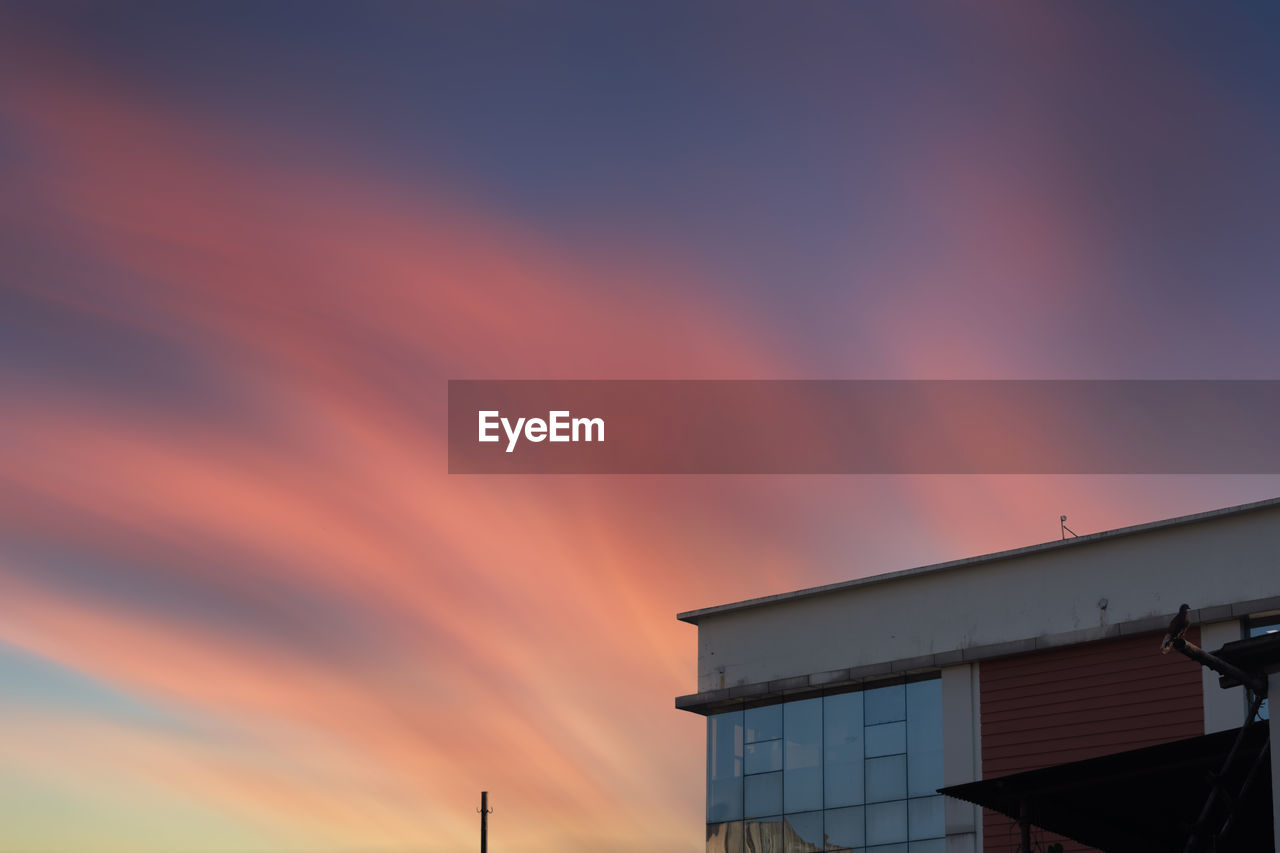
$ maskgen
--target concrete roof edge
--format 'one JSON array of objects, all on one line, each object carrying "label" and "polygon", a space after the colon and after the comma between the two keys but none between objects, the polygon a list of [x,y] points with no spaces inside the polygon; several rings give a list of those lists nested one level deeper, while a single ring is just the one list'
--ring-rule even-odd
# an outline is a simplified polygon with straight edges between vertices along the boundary
[{"label": "concrete roof edge", "polygon": [[1146,533],[1168,528],[1213,520],[1228,516],[1263,510],[1280,506],[1280,496],[1263,500],[1094,533],[1063,540],[1055,541],[880,574],[681,612],[675,617],[680,621],[696,625],[704,617],[803,599],[824,594],[964,568],[1044,552],[1082,546],[1121,537]]},{"label": "concrete roof edge", "polygon": [[[807,688],[811,690],[844,689],[863,683],[880,681],[897,675],[939,670],[946,667],[1035,652],[1053,648],[1144,634],[1156,635],[1166,630],[1168,617],[1161,615],[1136,620],[990,644],[983,644],[910,658],[857,665],[844,669],[777,678],[764,682],[737,685],[675,697],[676,709],[704,715],[723,707],[749,699],[758,702],[783,700],[787,693]],[[1191,611],[1193,625],[1241,618],[1249,613],[1264,612],[1280,608],[1280,595],[1233,604],[1216,604]],[[1201,615],[1207,611],[1220,616],[1224,609],[1240,614],[1220,619],[1202,619]]]}]

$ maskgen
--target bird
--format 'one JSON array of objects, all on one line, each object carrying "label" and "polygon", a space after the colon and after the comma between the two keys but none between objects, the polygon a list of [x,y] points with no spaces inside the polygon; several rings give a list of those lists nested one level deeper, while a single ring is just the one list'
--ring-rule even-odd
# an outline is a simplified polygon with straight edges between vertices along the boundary
[{"label": "bird", "polygon": [[1180,607],[1178,613],[1172,619],[1169,624],[1167,633],[1163,639],[1161,649],[1161,654],[1167,654],[1173,646],[1175,640],[1182,637],[1190,625],[1190,619],[1188,614],[1189,604],[1183,603]]}]

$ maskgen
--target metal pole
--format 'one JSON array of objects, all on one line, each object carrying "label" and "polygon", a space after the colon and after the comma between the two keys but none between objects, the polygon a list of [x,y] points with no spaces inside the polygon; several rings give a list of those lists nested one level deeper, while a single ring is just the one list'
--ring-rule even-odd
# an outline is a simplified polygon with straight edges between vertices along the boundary
[{"label": "metal pole", "polygon": [[1230,811],[1228,817],[1222,826],[1218,834],[1218,838],[1225,838],[1229,833],[1237,815],[1239,803],[1243,800],[1250,789],[1258,774],[1259,769],[1265,764],[1270,750],[1270,734],[1250,771],[1238,795],[1231,803]]},{"label": "metal pole", "polygon": [[1178,638],[1173,641],[1173,647],[1184,655],[1209,668],[1221,674],[1229,677],[1245,685],[1255,694],[1263,697],[1267,696],[1267,685],[1265,679],[1249,673],[1209,653],[1204,651],[1194,644],[1182,638]]},{"label": "metal pole", "polygon": [[1028,803],[1025,797],[1020,800],[1020,816],[1019,820],[1020,832],[1020,853],[1031,853],[1031,824]]},{"label": "metal pole", "polygon": [[488,791],[481,791],[481,808],[478,810],[481,816],[481,834],[480,853],[487,853],[487,818],[491,811],[488,806],[487,799]]},{"label": "metal pole", "polygon": [[[1208,797],[1196,822],[1192,827],[1184,847],[1184,853],[1194,853],[1201,845],[1201,840],[1209,837],[1207,823],[1219,794],[1224,785],[1224,781],[1234,761],[1238,751],[1250,727],[1250,722],[1240,728],[1221,769],[1215,777]],[[1263,697],[1255,694],[1249,710],[1248,720],[1252,720],[1257,713]]]}]

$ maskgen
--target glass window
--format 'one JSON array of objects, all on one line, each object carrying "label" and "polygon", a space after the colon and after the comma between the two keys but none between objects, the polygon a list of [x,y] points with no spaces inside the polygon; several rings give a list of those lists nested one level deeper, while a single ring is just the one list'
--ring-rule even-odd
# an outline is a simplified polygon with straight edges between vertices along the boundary
[{"label": "glass window", "polygon": [[798,814],[789,815],[785,818],[783,830],[785,853],[812,853],[823,850],[823,816],[820,810]]},{"label": "glass window", "polygon": [[945,838],[940,838],[931,840],[917,841],[912,841],[909,846],[909,853],[946,853],[946,842]]},{"label": "glass window", "polygon": [[900,801],[872,804],[866,806],[866,838],[868,845],[884,844],[907,841],[908,835],[908,818],[907,801]]},{"label": "glass window", "polygon": [[822,851],[901,853],[943,853],[945,846],[945,800],[935,792],[943,783],[941,681],[929,680],[787,702],[708,717],[707,744],[707,853],[818,853]]},{"label": "glass window", "polygon": [[907,715],[906,719],[907,737],[907,752],[912,753],[942,750],[942,718],[941,679],[935,678],[906,685],[906,695]]},{"label": "glass window", "polygon": [[828,808],[855,805],[864,803],[863,738],[863,702],[861,693],[847,693],[823,697],[824,804]]},{"label": "glass window", "polygon": [[1280,632],[1280,617],[1274,618],[1260,619],[1255,623],[1250,623],[1248,635],[1250,637],[1260,636],[1267,634]]},{"label": "glass window", "polygon": [[931,679],[906,685],[907,714],[906,735],[908,758],[908,796],[933,795],[943,784],[943,757],[941,703],[941,679]]},{"label": "glass window", "polygon": [[907,757],[908,797],[934,795],[943,785],[943,751],[938,750],[913,754],[909,752]]},{"label": "glass window", "polygon": [[865,728],[865,754],[867,758],[885,755],[906,753],[907,749],[907,724],[903,722],[894,722],[876,725],[870,725]]},{"label": "glass window", "polygon": [[906,755],[899,755],[865,759],[865,778],[866,800],[868,803],[906,798]]},{"label": "glass window", "polygon": [[750,743],[757,741],[774,740],[782,738],[782,705],[777,704],[745,710],[745,742]]},{"label": "glass window", "polygon": [[940,795],[913,799],[908,801],[909,836],[912,841],[916,840],[941,837],[945,835],[944,797]]},{"label": "glass window", "polygon": [[743,783],[743,717],[741,710],[722,714],[712,715],[707,718],[707,822],[712,823],[742,819]]},{"label": "glass window", "polygon": [[863,693],[865,705],[865,724],[869,726],[881,723],[906,720],[905,685],[900,684],[867,690]]},{"label": "glass window", "polygon": [[783,823],[780,817],[775,816],[764,819],[748,821],[744,825],[744,833],[745,849],[751,853],[784,853],[783,844]]},{"label": "glass window", "polygon": [[749,775],[759,773],[777,771],[782,769],[782,740],[777,740],[749,743],[745,745],[745,773]]},{"label": "glass window", "polygon": [[773,772],[745,777],[744,794],[744,816],[749,818],[782,813],[782,772]]},{"label": "glass window", "polygon": [[784,782],[784,812],[789,813],[821,809],[823,805],[822,788],[822,699],[817,698],[786,703],[784,707],[785,755]]},{"label": "glass window", "polygon": [[830,809],[825,812],[825,830],[828,850],[851,848],[862,848],[865,844],[864,821],[864,807],[859,806],[850,808]]},{"label": "glass window", "polygon": [[707,832],[706,853],[742,853],[742,841],[743,825],[741,821],[707,823]]}]

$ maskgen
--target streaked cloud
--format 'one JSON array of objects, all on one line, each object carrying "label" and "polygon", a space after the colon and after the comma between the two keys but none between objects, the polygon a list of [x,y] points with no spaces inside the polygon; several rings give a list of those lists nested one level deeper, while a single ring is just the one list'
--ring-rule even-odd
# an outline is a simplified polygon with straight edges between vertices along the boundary
[{"label": "streaked cloud", "polygon": [[[449,378],[729,378],[1008,375],[1054,368],[1035,340],[1062,312],[1074,319],[1055,344],[1100,376],[1108,369],[1075,334],[1110,296],[1094,285],[1095,207],[1061,202],[1073,179],[1045,172],[1053,151],[1012,164],[972,132],[885,154],[904,181],[890,248],[822,258],[849,287],[821,290],[799,276],[761,294],[729,276],[769,237],[734,220],[718,264],[669,248],[663,226],[588,243],[459,179],[430,183],[431,151],[403,185],[389,168],[341,155],[287,125],[272,139],[231,113],[164,99],[100,60],[8,31],[0,80],[0,239],[6,257],[0,323],[0,667],[19,687],[0,698],[0,850],[103,851],[448,850],[473,844],[478,790],[493,791],[495,847],[526,853],[567,849],[696,850],[701,836],[701,720],[673,711],[670,697],[693,689],[695,637],[675,611],[1052,538],[1061,511],[1087,531],[1274,494],[1274,480],[1027,478],[449,478],[444,467],[445,380]],[[728,168],[688,174],[692,187],[773,186]],[[760,208],[758,221],[793,225],[793,207]],[[926,232],[907,229],[926,206],[937,213]],[[803,84],[823,67],[790,68]],[[949,124],[918,126],[924,141]]]}]

